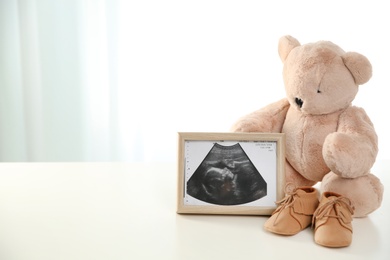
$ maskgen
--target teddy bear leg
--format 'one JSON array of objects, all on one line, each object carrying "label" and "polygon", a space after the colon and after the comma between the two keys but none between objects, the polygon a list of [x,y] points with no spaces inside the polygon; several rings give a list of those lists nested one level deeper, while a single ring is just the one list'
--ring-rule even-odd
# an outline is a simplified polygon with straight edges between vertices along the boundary
[{"label": "teddy bear leg", "polygon": [[285,175],[285,179],[286,187],[293,186],[290,188],[295,188],[307,186],[312,186],[317,183],[314,181],[308,180],[305,178],[294,169],[286,159]]},{"label": "teddy bear leg", "polygon": [[323,179],[321,186],[321,191],[323,192],[328,191],[337,193],[350,199],[353,204],[355,208],[353,217],[364,217],[379,208],[381,204],[383,196],[383,191],[384,189],[382,184],[378,178],[372,174],[368,174],[355,178],[343,178],[332,172],[329,172]]}]

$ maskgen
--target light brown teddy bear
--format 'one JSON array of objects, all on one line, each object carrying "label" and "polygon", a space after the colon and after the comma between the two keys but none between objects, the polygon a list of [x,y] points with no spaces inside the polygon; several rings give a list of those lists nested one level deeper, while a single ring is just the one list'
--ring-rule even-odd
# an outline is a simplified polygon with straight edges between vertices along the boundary
[{"label": "light brown teddy bear", "polygon": [[[241,118],[233,126],[231,130],[235,132],[261,132],[286,133],[286,183],[295,187],[279,205],[277,209],[265,224],[265,228],[272,232],[285,235],[295,234],[311,224],[315,225],[315,241],[323,246],[338,247],[350,245],[352,237],[352,217],[364,217],[381,206],[383,186],[377,177],[370,173],[378,152],[378,142],[376,133],[372,123],[363,109],[352,105],[360,85],[365,83],[371,78],[372,68],[368,59],[360,53],[343,51],[340,47],[329,41],[322,41],[301,45],[298,40],[290,36],[280,37],[278,49],[280,58],[284,64],[283,75],[286,97],[279,101],[268,105]],[[317,199],[317,190],[311,187],[321,181],[321,200]]]}]

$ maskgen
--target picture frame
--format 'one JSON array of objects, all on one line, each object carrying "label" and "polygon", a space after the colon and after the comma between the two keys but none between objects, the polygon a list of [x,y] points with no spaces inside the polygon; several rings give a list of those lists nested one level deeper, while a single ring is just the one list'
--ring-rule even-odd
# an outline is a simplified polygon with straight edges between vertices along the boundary
[{"label": "picture frame", "polygon": [[275,202],[284,198],[285,174],[285,135],[281,133],[230,133],[190,132],[178,132],[178,166],[177,214],[211,214],[234,215],[271,215],[276,208]]}]

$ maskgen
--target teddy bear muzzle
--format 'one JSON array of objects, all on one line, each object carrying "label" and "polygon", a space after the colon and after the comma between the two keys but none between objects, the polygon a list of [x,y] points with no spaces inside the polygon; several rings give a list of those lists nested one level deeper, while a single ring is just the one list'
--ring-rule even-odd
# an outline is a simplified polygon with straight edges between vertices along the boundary
[{"label": "teddy bear muzzle", "polygon": [[303,104],[303,100],[299,98],[296,97],[295,100],[295,102],[299,108],[302,108]]}]

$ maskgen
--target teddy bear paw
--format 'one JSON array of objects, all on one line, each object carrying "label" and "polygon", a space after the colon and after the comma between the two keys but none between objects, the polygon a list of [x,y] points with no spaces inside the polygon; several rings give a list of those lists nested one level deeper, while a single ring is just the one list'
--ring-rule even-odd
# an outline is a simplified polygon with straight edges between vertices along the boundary
[{"label": "teddy bear paw", "polygon": [[363,139],[344,133],[332,133],[327,136],[324,143],[322,152],[326,164],[333,172],[342,177],[347,178],[355,178],[367,174],[375,161],[375,153],[370,151],[369,145],[365,143]]},{"label": "teddy bear paw", "polygon": [[255,123],[248,121],[240,121],[233,125],[230,130],[233,132],[260,132],[260,131],[259,127]]}]

